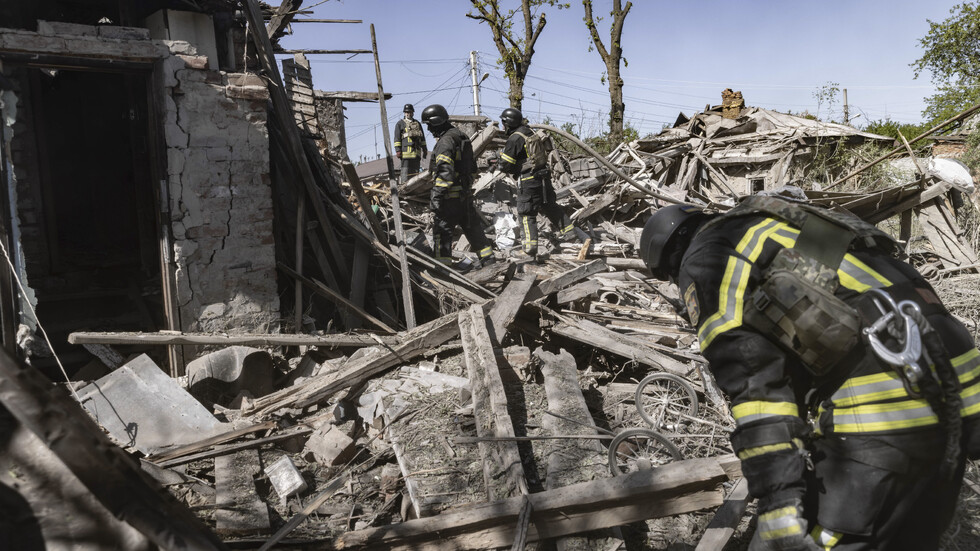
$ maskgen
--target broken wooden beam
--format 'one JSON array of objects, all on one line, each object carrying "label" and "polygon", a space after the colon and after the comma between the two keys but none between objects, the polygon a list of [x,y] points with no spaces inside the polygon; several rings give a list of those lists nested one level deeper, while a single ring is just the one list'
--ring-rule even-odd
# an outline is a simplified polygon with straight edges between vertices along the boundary
[{"label": "broken wooden beam", "polygon": [[735,531],[740,522],[751,499],[748,493],[748,484],[744,478],[737,481],[729,495],[718,509],[706,528],[704,533],[695,550],[696,551],[722,551]]},{"label": "broken wooden beam", "polygon": [[[515,437],[515,429],[507,407],[507,397],[494,354],[484,312],[480,305],[474,305],[458,315],[459,330],[463,345],[464,359],[469,376],[478,436]],[[488,499],[492,501],[527,494],[528,490],[520,455],[516,443],[512,441],[479,442]]]},{"label": "broken wooden beam", "polygon": [[694,369],[647,346],[642,342],[621,334],[589,321],[581,319],[572,321],[565,318],[553,326],[552,333],[578,341],[589,346],[602,349],[651,367],[686,377]]},{"label": "broken wooden beam", "polygon": [[201,333],[164,332],[154,333],[129,332],[72,332],[67,341],[72,344],[141,345],[207,345],[230,346],[234,345],[249,346],[312,346],[361,348],[383,344],[396,344],[397,338],[389,335],[341,334],[317,335],[291,334],[250,334],[232,335]]},{"label": "broken wooden beam", "polygon": [[605,260],[600,258],[579,266],[543,281],[529,293],[528,300],[533,301],[565,288],[585,278],[598,273],[608,270]]},{"label": "broken wooden beam", "polygon": [[457,321],[457,314],[453,313],[419,326],[412,330],[399,334],[396,345],[384,345],[381,354],[368,354],[354,361],[348,363],[339,371],[315,377],[300,385],[295,385],[256,399],[249,407],[243,408],[246,413],[262,416],[267,415],[281,408],[292,407],[304,407],[318,402],[340,391],[360,384],[388,369],[412,360],[426,350],[439,346],[459,335],[459,327]]},{"label": "broken wooden beam", "polygon": [[[695,511],[723,504],[723,492],[717,488],[728,477],[717,458],[700,458],[671,463],[652,470],[639,471],[616,477],[596,480],[529,495],[532,510],[527,535],[527,542],[624,525],[643,520]],[[525,501],[524,495],[469,507],[462,511],[376,528],[345,533],[334,540],[334,549],[417,549],[423,547],[436,550],[485,549],[510,546],[515,539],[518,519]]]},{"label": "broken wooden beam", "polygon": [[160,462],[184,456],[252,433],[275,428],[278,424],[274,421],[263,422],[239,429],[230,431],[189,444],[173,448],[171,448],[152,454],[145,459],[152,462]]},{"label": "broken wooden beam", "polygon": [[4,351],[0,351],[0,402],[21,424],[40,438],[58,458],[112,514],[128,523],[161,548],[178,550],[225,549],[224,544],[197,518],[139,468],[125,452],[111,442],[85,411],[60,388],[56,387],[37,370],[21,364]]},{"label": "broken wooden beam", "polygon": [[[314,97],[317,99],[338,99],[347,102],[377,102],[379,97],[377,92],[337,91],[328,91],[314,90]],[[385,99],[391,99],[393,94],[385,93]]]},{"label": "broken wooden beam", "polygon": [[280,262],[278,267],[289,275],[319,294],[329,299],[342,309],[346,309],[357,316],[380,329],[389,333],[398,333],[395,329],[368,313],[338,293],[327,286],[315,280],[306,277],[298,273],[286,265]]},{"label": "broken wooden beam", "polygon": [[499,346],[503,341],[508,327],[513,321],[519,310],[524,304],[531,289],[535,282],[534,274],[524,273],[509,282],[503,291],[495,301],[494,305],[489,314],[491,324],[490,331],[490,338]]}]

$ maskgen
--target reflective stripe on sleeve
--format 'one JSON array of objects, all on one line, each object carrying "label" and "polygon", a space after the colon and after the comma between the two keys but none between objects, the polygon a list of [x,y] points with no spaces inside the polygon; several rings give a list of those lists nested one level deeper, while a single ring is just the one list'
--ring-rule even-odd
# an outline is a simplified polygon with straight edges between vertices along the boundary
[{"label": "reflective stripe on sleeve", "polygon": [[738,426],[744,425],[748,423],[771,417],[783,417],[787,416],[798,417],[799,413],[796,404],[787,402],[748,401],[736,405],[731,408],[732,414],[735,419]]},{"label": "reflective stripe on sleeve", "polygon": [[902,379],[893,371],[851,378],[847,380],[831,397],[832,402],[838,407],[849,407],[897,398],[907,397]]},{"label": "reflective stripe on sleeve", "polygon": [[444,162],[451,165],[454,165],[454,160],[450,157],[444,154],[439,154],[436,158],[437,163],[438,162]]},{"label": "reflective stripe on sleeve", "polygon": [[506,154],[502,153],[501,154],[501,159],[505,161],[512,164],[516,164],[518,162],[514,158]]},{"label": "reflective stripe on sleeve", "polygon": [[804,532],[803,520],[799,518],[798,512],[795,506],[788,506],[764,513],[759,515],[758,524],[758,529],[763,540],[769,541],[791,536],[802,535]]},{"label": "reflective stripe on sleeve", "polygon": [[817,524],[810,533],[811,537],[821,549],[828,551],[835,547],[842,537],[842,533],[829,530],[818,525]]}]

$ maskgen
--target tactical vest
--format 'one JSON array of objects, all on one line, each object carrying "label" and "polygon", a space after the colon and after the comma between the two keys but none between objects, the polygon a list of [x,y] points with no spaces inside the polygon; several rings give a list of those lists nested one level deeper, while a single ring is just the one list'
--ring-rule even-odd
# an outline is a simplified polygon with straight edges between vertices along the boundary
[{"label": "tactical vest", "polygon": [[744,305],[743,322],[768,336],[784,348],[798,356],[809,371],[819,377],[831,375],[840,362],[860,342],[861,318],[857,310],[834,295],[840,284],[837,271],[848,250],[876,249],[898,257],[902,251],[897,243],[883,231],[849,213],[826,210],[774,197],[750,196],[727,213],[706,224],[701,231],[732,218],[763,214],[783,221],[801,230],[794,247],[781,249],[767,266],[763,266],[762,280]]},{"label": "tactical vest", "polygon": [[405,124],[403,128],[401,137],[403,146],[402,158],[409,159],[413,159],[417,157],[418,153],[418,144],[424,137],[421,125],[417,120],[403,119]]}]

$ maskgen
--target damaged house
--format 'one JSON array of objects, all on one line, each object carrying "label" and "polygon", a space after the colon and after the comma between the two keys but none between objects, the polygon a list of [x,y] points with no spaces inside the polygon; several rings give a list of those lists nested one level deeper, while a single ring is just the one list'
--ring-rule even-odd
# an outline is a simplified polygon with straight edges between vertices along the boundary
[{"label": "damaged house", "polygon": [[899,238],[918,247],[948,305],[976,333],[976,256],[951,212],[950,190],[976,195],[972,180],[960,181],[909,153],[910,173],[869,192],[836,187],[873,163],[813,178],[812,165],[825,149],[898,145],[875,164],[907,150],[887,137],[746,105],[740,93],[723,92],[723,103],[603,156],[560,129],[535,124],[577,147],[551,152],[559,203],[574,219],[582,242],[544,241],[543,263],[518,262],[505,252],[521,240],[514,222],[513,183],[488,163],[504,134],[486,117],[454,117],[469,133],[480,162],[473,195],[498,248],[499,262],[475,270],[465,238],[454,242],[454,268],[431,258],[427,176],[393,186],[390,158],[355,168],[346,156],[343,103],[373,101],[387,120],[380,69],[377,92],[317,91],[305,55],[278,44],[293,17],[304,14],[301,0],[270,7],[253,0],[57,0],[0,5],[0,100],[3,132],[0,177],[6,186],[0,239],[11,270],[0,270],[4,354],[0,354],[0,504],[19,514],[0,517],[0,548],[256,549],[521,549],[530,542],[580,549],[676,548],[706,550],[745,546],[752,536],[750,498],[728,438],[736,424],[699,351],[696,333],[677,313],[678,288],[652,278],[635,251],[647,215],[670,202],[691,202],[723,210],[753,192],[784,193],[786,183],[818,183],[795,198],[852,211],[870,222],[894,221]]}]

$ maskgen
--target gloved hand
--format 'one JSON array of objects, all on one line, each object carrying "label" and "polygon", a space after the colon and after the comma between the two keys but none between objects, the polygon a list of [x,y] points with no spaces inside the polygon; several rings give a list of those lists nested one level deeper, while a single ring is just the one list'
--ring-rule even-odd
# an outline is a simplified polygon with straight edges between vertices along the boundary
[{"label": "gloved hand", "polygon": [[396,157],[400,159],[401,159],[402,155],[401,152],[396,152]]},{"label": "gloved hand", "polygon": [[807,529],[807,522],[803,517],[803,508],[799,500],[792,501],[759,514],[756,531],[749,545],[749,551],[821,551],[821,547],[809,536]]}]

